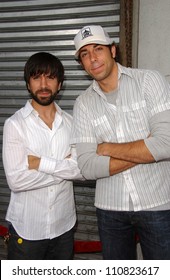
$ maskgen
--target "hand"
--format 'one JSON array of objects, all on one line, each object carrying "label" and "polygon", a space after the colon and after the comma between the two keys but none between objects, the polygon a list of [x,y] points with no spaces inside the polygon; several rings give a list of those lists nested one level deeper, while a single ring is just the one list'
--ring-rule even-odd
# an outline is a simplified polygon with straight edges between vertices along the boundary
[{"label": "hand", "polygon": [[106,156],[110,156],[109,152],[110,144],[108,143],[101,143],[103,144],[98,144],[97,149],[97,151],[96,151],[98,155]]},{"label": "hand", "polygon": [[31,155],[28,155],[28,164],[29,166],[27,167],[31,170],[32,169],[38,170],[41,158]]},{"label": "hand", "polygon": [[66,159],[71,158],[71,154],[69,154],[69,155],[64,158]]}]

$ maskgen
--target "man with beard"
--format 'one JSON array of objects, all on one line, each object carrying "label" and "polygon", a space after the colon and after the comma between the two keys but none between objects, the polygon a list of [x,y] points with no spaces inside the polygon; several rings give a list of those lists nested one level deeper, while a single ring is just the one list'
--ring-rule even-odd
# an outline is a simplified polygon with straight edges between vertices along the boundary
[{"label": "man with beard", "polygon": [[10,203],[7,212],[6,219],[9,223],[9,228],[8,259],[71,259],[73,254],[73,229],[76,219],[75,207],[73,193],[73,183],[69,180],[82,179],[77,165],[75,149],[69,146],[72,117],[61,109],[54,101],[57,94],[61,88],[64,77],[64,69],[60,60],[53,55],[45,52],[41,52],[33,55],[29,58],[25,65],[24,72],[24,77],[31,99],[27,101],[26,105],[5,121],[3,135],[3,162],[7,180],[11,193]]}]

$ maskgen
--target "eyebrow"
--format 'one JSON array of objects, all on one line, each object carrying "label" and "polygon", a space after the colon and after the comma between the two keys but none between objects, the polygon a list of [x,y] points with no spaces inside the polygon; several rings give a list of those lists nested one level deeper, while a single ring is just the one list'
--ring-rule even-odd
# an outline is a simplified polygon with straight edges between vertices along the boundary
[{"label": "eyebrow", "polygon": [[[80,50],[80,54],[83,52],[87,51],[87,50],[86,46],[82,47],[83,49]],[[91,44],[89,45],[93,45],[93,49],[96,48],[96,47],[102,45],[100,44]]]}]

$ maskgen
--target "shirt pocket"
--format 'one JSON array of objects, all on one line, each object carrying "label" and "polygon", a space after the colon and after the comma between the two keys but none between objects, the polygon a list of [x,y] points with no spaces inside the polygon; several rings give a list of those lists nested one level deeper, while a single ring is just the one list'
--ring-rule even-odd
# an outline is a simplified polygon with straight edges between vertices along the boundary
[{"label": "shirt pocket", "polygon": [[91,120],[95,135],[96,135],[97,143],[110,142],[111,142],[113,134],[113,126],[112,128],[106,116],[107,115],[103,115],[103,116],[96,118],[92,120]]},{"label": "shirt pocket", "polygon": [[124,127],[128,134],[128,136],[130,136],[134,139],[140,139],[144,137],[147,137],[149,132],[149,128],[148,115],[146,103],[145,101],[141,101],[141,102],[134,103],[128,106],[124,106],[122,107],[123,119]]}]

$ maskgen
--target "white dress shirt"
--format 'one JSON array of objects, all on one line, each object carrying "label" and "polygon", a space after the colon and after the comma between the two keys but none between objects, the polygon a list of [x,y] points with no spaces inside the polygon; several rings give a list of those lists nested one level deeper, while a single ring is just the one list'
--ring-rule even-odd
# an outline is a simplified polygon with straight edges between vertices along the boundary
[{"label": "white dress shirt", "polygon": [[[153,209],[165,209],[164,205],[169,205],[170,201],[170,99],[170,88],[168,83],[160,73],[153,71],[127,68],[118,64],[118,73],[119,85],[116,98],[116,105],[108,103],[106,96],[102,91],[95,80],[86,91],[86,92],[78,97],[75,103],[73,113],[73,125],[71,142],[79,147],[78,163],[81,165],[82,173],[87,179],[96,179],[96,185],[95,206],[102,209],[111,210],[129,211],[132,202],[134,211]],[[132,142],[141,139],[145,139],[145,143],[157,162],[149,164],[140,164],[130,169],[115,175],[109,177],[109,157],[98,156],[96,153],[97,144],[105,142],[122,143]],[[91,167],[95,162],[95,168]],[[83,147],[83,143],[87,145]],[[161,113],[161,118],[158,117]],[[87,167],[90,166],[89,171]],[[147,137],[151,134],[151,137]]]},{"label": "white dress shirt", "polygon": [[[5,121],[3,135],[3,163],[8,184],[11,191],[11,196],[9,206],[7,212],[6,219],[13,224],[14,228],[21,237],[30,240],[39,240],[48,238],[52,239],[60,235],[69,230],[74,226],[76,219],[75,207],[73,193],[73,183],[69,180],[79,179],[83,179],[77,166],[76,155],[75,148],[71,149],[69,143],[72,120],[72,116],[65,112],[55,103],[57,110],[52,130],[41,120],[38,114],[32,106],[30,101],[27,101],[26,105]],[[39,170],[29,170],[27,155],[34,155],[41,158]],[[66,159],[64,159],[71,154],[72,156]]]}]

